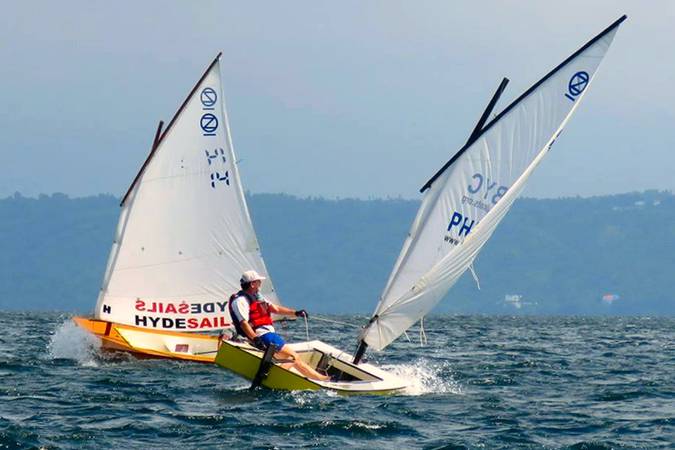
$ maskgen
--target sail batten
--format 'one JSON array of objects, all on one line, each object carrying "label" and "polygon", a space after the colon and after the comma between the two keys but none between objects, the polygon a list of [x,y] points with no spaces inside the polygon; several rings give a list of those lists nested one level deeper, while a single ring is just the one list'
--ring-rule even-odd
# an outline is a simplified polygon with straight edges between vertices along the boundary
[{"label": "sail batten", "polygon": [[267,276],[262,292],[270,302],[279,303],[264,263],[246,203],[233,148],[221,85],[219,55],[211,64],[161,135],[158,129],[152,150],[125,196],[115,237],[95,312],[96,318],[115,323],[165,330],[186,331],[204,331],[221,329],[230,323],[227,300],[231,294],[239,290],[239,277],[245,270],[254,270]]},{"label": "sail batten", "polygon": [[371,348],[382,349],[430,311],[474,261],[480,251],[524,187],[527,179],[560,134],[586,93],[625,15],[587,43],[531,87],[488,123],[436,173],[426,185],[424,198],[371,321],[362,334],[363,341]]}]

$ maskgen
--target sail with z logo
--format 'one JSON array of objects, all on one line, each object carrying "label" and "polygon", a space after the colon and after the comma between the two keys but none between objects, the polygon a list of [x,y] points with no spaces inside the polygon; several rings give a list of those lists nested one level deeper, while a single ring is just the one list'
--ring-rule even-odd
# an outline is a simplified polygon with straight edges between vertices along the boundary
[{"label": "sail with z logo", "polygon": [[[221,86],[220,53],[212,62],[164,131],[161,122],[150,153],[122,200],[119,221],[93,318],[77,317],[76,322],[102,338],[104,347],[146,355],[212,362],[217,350],[219,331],[232,327],[226,300],[240,289],[239,278],[244,271],[251,270],[267,274],[244,195],[231,138]],[[268,301],[279,303],[273,284],[268,278],[262,293]]]},{"label": "sail with z logo", "polygon": [[558,137],[586,94],[606,53],[620,25],[626,19],[624,15],[557,66],[491,120],[487,120],[508,80],[504,80],[467,142],[422,188],[424,195],[420,208],[370,321],[362,334],[357,360],[367,347],[382,349],[431,311],[472,263],[524,187],[527,180]]}]

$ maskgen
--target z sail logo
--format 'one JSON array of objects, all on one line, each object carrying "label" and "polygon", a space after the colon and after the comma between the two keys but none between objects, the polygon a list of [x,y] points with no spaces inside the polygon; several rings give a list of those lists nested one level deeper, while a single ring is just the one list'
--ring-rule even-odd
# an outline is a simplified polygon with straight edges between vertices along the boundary
[{"label": "z sail logo", "polygon": [[207,111],[214,111],[214,105],[216,104],[218,96],[215,90],[210,87],[205,87],[200,94],[200,99],[202,106],[202,110],[206,112],[201,116],[200,123],[200,127],[204,136],[216,136],[216,131],[218,127],[218,119],[214,114]]},{"label": "z sail logo", "polygon": [[213,108],[216,103],[217,99],[217,93],[213,88],[207,87],[202,90],[200,95],[200,99],[203,106],[205,110],[213,110]]},{"label": "z sail logo", "polygon": [[203,131],[204,136],[215,136],[215,132],[218,127],[218,119],[214,114],[208,113],[202,116],[200,122],[200,126]]},{"label": "z sail logo", "polygon": [[572,76],[568,84],[568,92],[564,94],[568,99],[574,102],[576,98],[585,90],[588,85],[589,81],[589,74],[584,71],[579,71]]}]

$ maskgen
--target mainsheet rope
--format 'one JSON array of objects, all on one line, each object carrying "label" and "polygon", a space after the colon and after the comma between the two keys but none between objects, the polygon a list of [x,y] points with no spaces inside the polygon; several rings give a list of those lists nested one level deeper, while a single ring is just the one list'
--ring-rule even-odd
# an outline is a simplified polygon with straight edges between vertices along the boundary
[{"label": "mainsheet rope", "polygon": [[336,320],[323,318],[319,316],[315,315],[312,315],[312,319],[330,323],[334,323],[336,324],[350,326],[356,328],[362,328],[362,326],[360,325],[355,324]]},{"label": "mainsheet rope", "polygon": [[[342,325],[349,326],[356,328],[362,328],[362,326],[351,323],[329,319],[324,318],[314,315],[311,317],[315,320]],[[428,340],[424,326],[424,317],[422,317],[420,321],[420,335],[419,333],[420,346],[425,346],[428,344]],[[403,332],[408,341],[411,342],[411,340],[408,335],[406,331]],[[307,329],[307,317],[305,317],[305,324]],[[308,330],[307,332],[306,332],[308,337]],[[309,340],[309,337],[306,338]]]},{"label": "mainsheet rope", "polygon": [[[360,328],[362,326],[351,323],[340,321],[324,318],[312,314],[312,320],[316,320],[331,323],[342,325],[349,326],[356,328]],[[309,332],[308,317],[303,315],[305,326],[306,341],[309,341]],[[289,320],[285,318],[277,321],[281,324],[282,328],[285,328],[285,323]]]}]

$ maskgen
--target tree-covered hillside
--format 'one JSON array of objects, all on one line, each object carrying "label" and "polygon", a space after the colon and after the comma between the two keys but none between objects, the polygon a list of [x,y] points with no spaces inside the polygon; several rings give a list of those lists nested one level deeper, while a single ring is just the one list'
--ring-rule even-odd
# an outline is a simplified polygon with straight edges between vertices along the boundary
[{"label": "tree-covered hillside", "polygon": [[[652,191],[603,197],[545,200],[519,199],[475,262],[481,290],[467,273],[439,307],[439,311],[477,313],[586,314],[672,314],[675,310],[675,296],[672,285],[675,273],[675,197],[669,193]],[[249,205],[266,261],[282,299],[289,305],[305,307],[316,312],[371,313],[420,203],[406,200],[348,200],[302,199],[280,194],[249,194]],[[60,194],[28,199],[17,194],[0,202],[0,309],[40,309],[88,312],[94,305],[118,216],[118,199],[106,195],[72,199]]]}]

